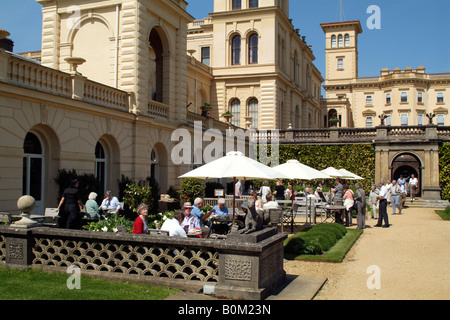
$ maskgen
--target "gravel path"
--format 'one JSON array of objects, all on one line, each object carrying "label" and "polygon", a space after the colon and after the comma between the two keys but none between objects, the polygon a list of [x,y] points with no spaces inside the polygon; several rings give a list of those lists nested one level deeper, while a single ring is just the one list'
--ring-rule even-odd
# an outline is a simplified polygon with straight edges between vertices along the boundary
[{"label": "gravel path", "polygon": [[[377,221],[373,220],[367,222],[368,227],[341,264],[290,261],[285,264],[285,269],[288,274],[311,276],[316,275],[326,276],[328,280],[315,299],[320,300],[367,300],[372,299],[395,300],[446,300],[450,299],[450,221],[444,221],[434,213],[434,209],[411,208],[404,210],[403,215],[392,215],[392,209],[388,208],[391,227],[387,229],[381,228],[373,228]],[[376,269],[368,270],[371,266],[377,266],[380,277],[376,277]],[[379,283],[381,288],[369,289],[368,283],[373,286]]]}]

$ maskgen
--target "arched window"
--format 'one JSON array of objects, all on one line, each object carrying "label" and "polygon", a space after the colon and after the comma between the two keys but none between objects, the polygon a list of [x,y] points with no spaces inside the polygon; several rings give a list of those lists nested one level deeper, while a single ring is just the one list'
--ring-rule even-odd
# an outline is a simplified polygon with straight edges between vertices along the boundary
[{"label": "arched window", "polygon": [[344,46],[343,36],[341,35],[339,35],[338,38],[338,47],[341,48]]},{"label": "arched window", "polygon": [[258,127],[258,100],[255,98],[251,98],[253,99],[249,100],[248,107],[248,116],[251,117],[252,117],[252,123],[251,128],[253,129],[257,129]]},{"label": "arched window", "polygon": [[106,185],[107,187],[106,178],[106,154],[104,149],[101,143],[97,142],[95,149],[95,175],[100,187],[103,192],[106,192]]},{"label": "arched window", "polygon": [[256,34],[252,34],[249,38],[249,64],[257,64],[258,62],[258,35]]},{"label": "arched window", "polygon": [[241,37],[238,35],[237,35],[233,37],[232,42],[232,65],[240,65],[241,47]]},{"label": "arched window", "polygon": [[331,46],[332,48],[336,48],[337,46],[337,39],[336,35],[332,35],[331,40]]},{"label": "arched window", "polygon": [[350,47],[350,38],[349,34],[346,34],[345,37],[345,47]]},{"label": "arched window", "polygon": [[231,111],[232,115],[231,124],[235,126],[240,127],[240,111],[241,113],[240,106],[240,100],[236,99],[234,99],[231,103]]}]

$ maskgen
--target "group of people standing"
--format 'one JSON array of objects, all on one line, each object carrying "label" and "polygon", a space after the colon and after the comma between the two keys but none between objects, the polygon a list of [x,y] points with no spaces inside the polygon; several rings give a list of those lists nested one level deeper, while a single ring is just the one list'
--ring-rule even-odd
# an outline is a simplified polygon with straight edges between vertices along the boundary
[{"label": "group of people standing", "polygon": [[[379,220],[375,226],[376,227],[390,228],[387,210],[388,204],[391,203],[394,215],[401,214],[405,207],[407,196],[409,194],[411,198],[411,202],[415,201],[415,196],[417,192],[419,183],[414,173],[408,181],[401,176],[398,180],[387,181],[381,180],[377,184],[373,184],[370,192],[367,197],[360,183],[355,184],[356,190],[356,194],[350,189],[348,184],[343,184],[343,179],[336,179],[336,186],[332,191],[334,195],[333,200],[334,204],[345,206],[345,225],[350,226],[352,219],[351,213],[355,208],[357,211],[357,224],[359,229],[365,229],[365,220],[370,220],[372,217]],[[336,222],[344,224],[343,218],[337,215]],[[366,210],[367,204],[372,210],[372,215]]]}]

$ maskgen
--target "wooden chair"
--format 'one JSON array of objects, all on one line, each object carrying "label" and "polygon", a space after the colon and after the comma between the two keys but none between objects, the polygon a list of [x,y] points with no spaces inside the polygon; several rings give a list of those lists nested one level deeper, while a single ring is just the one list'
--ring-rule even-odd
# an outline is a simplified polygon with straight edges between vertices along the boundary
[{"label": "wooden chair", "polygon": [[284,226],[283,228],[284,223],[283,218],[283,211],[280,207],[280,209],[269,209],[269,218],[270,223],[272,223],[277,224],[275,225],[281,224],[281,231],[283,234],[284,230]]}]

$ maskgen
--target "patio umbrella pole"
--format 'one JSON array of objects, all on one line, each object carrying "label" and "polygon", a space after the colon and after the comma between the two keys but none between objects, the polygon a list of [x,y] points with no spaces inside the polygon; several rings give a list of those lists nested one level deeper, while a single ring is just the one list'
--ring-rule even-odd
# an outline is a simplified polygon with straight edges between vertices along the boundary
[{"label": "patio umbrella pole", "polygon": [[233,224],[232,226],[236,225],[235,224],[235,202],[236,198],[235,200],[236,194],[236,177],[234,177],[233,192]]}]

